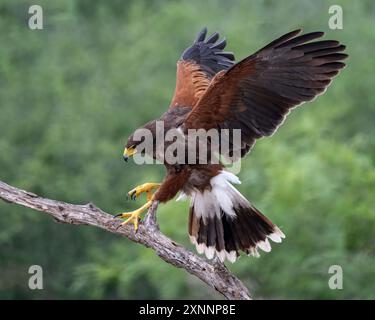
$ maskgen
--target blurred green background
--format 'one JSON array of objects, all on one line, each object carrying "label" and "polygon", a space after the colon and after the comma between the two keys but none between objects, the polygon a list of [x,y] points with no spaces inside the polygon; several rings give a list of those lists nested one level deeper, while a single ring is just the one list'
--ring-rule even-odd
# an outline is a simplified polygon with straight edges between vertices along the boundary
[{"label": "blurred green background", "polygon": [[[137,127],[165,111],[173,93],[175,81],[175,64],[180,54],[204,25],[211,31],[218,31],[229,40],[227,50],[235,52],[237,59],[243,58],[280,35],[300,26],[306,31],[326,30],[327,37],[343,41],[350,56],[348,66],[335,80],[327,92],[316,100],[293,112],[275,136],[258,142],[251,155],[242,164],[240,191],[256,206],[283,229],[288,238],[280,245],[274,245],[271,254],[261,254],[260,259],[245,257],[229,267],[250,289],[254,297],[261,299],[332,299],[375,298],[375,125],[375,64],[374,1],[265,1],[125,1],[71,0],[27,1],[1,0],[0,9],[0,180],[45,196],[75,203],[93,202],[108,212],[116,213],[138,207],[144,201],[125,202],[125,193],[139,183],[162,180],[165,168],[159,165],[138,167],[133,163],[123,164],[122,153],[127,136]],[[58,224],[47,215],[0,202],[0,298],[53,299],[175,299],[216,299],[222,297],[192,276],[163,262],[150,250],[119,237],[91,227]],[[160,207],[158,214],[162,232],[192,249],[187,236],[188,203],[171,202]],[[31,4],[40,4],[44,10],[44,30],[31,30],[27,27],[28,9]],[[328,8],[333,4],[341,4],[344,10],[344,30],[328,30]],[[44,290],[29,290],[27,269],[36,263],[44,269]],[[335,264],[342,266],[344,274],[344,290],[330,290],[328,268]]]}]

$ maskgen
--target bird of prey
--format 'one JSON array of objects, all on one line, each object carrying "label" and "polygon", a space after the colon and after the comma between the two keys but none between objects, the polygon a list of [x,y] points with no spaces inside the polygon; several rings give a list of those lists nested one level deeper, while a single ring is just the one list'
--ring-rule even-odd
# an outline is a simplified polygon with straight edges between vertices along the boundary
[{"label": "bird of prey", "polygon": [[[149,122],[141,128],[150,130],[154,137],[157,121],[163,121],[165,132],[172,129],[178,129],[181,135],[186,138],[190,129],[202,129],[206,130],[239,129],[241,137],[240,158],[248,154],[257,139],[272,135],[284,121],[291,109],[313,99],[324,92],[333,79],[345,65],[342,61],[349,55],[343,53],[345,46],[334,40],[320,40],[324,32],[313,32],[300,35],[301,30],[292,31],[280,37],[253,54],[236,63],[233,53],[223,51],[226,45],[226,39],[220,40],[217,31],[208,37],[206,27],[198,35],[195,41],[182,54],[177,63],[177,75],[175,91],[168,110],[158,119]],[[258,248],[268,253],[271,249],[269,239],[279,244],[285,236],[281,230],[250,203],[232,184],[241,183],[236,176],[227,170],[222,162],[194,163],[184,162],[171,164],[164,161],[167,171],[167,175],[162,183],[147,183],[135,188],[127,194],[135,199],[142,193],[147,193],[147,203],[137,210],[116,215],[126,219],[122,224],[132,223],[137,231],[141,213],[149,208],[154,200],[163,203],[172,199],[178,194],[191,199],[188,227],[190,239],[200,254],[204,253],[209,260],[216,256],[222,261],[226,259],[234,263],[241,251],[248,255],[259,256]],[[140,143],[133,134],[128,138],[123,155],[125,160],[136,153]],[[153,138],[154,149],[150,154],[154,159],[158,158],[155,138]]]}]

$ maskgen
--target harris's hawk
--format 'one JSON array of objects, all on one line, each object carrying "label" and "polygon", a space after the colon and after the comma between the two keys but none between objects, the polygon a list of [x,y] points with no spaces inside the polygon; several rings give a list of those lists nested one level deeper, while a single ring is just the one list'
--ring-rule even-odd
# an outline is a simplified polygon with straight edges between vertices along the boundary
[{"label": "harris's hawk", "polygon": [[[208,37],[206,27],[198,35],[194,43],[183,52],[177,64],[177,75],[175,92],[168,110],[159,119],[151,121],[141,128],[151,131],[153,148],[149,154],[155,159],[161,159],[167,170],[167,174],[162,184],[146,183],[128,192],[132,198],[137,198],[143,192],[147,193],[147,203],[136,211],[116,215],[127,219],[123,224],[132,222],[137,230],[140,213],[149,208],[153,201],[166,202],[175,197],[177,193],[191,198],[188,229],[191,241],[195,244],[198,252],[203,253],[210,259],[217,255],[222,262],[227,258],[231,263],[235,261],[241,251],[258,257],[258,247],[268,253],[271,249],[269,239],[278,243],[285,237],[282,231],[259,211],[232,186],[240,181],[235,175],[226,170],[222,162],[214,163],[211,158],[207,163],[181,161],[171,164],[159,155],[155,140],[157,121],[164,123],[164,135],[168,130],[177,129],[182,137],[186,140],[190,129],[217,130],[240,130],[240,158],[247,154],[257,139],[272,135],[283,122],[290,110],[304,102],[313,100],[316,96],[324,92],[333,79],[345,65],[342,61],[348,56],[344,52],[345,46],[334,40],[320,40],[324,32],[313,32],[300,35],[301,30],[292,31],[273,41],[255,53],[236,63],[233,53],[223,51],[226,45],[226,40],[220,40],[217,32]],[[124,153],[125,160],[137,152],[141,142],[134,133],[128,139]],[[162,141],[162,147],[166,146],[168,142]]]}]

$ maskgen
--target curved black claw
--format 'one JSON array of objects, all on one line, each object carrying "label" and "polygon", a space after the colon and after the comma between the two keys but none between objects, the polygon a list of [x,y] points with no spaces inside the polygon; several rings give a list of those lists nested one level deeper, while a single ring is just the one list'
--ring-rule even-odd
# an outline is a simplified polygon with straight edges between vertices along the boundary
[{"label": "curved black claw", "polygon": [[128,193],[128,199],[130,197],[131,200],[136,200],[137,196],[136,191],[132,191],[134,192]]}]

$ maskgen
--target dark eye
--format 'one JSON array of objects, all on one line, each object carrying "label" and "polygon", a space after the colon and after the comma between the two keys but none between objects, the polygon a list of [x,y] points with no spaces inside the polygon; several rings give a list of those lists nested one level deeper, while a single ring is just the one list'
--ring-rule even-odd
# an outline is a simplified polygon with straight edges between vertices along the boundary
[{"label": "dark eye", "polygon": [[176,165],[175,168],[175,173],[180,173],[182,170],[182,165]]}]

